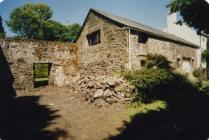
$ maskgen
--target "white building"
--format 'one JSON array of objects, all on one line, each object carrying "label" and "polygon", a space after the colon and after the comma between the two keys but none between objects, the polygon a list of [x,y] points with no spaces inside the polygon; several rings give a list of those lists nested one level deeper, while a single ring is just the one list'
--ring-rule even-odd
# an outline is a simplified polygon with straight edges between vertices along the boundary
[{"label": "white building", "polygon": [[[164,30],[164,32],[170,33],[180,37],[197,45],[201,47],[200,48],[197,53],[197,62],[199,67],[202,66],[204,68],[206,68],[206,63],[203,59],[203,61],[201,59],[201,53],[205,50],[207,49],[207,39],[205,35],[198,35],[196,31],[193,30],[185,24],[179,25],[180,24],[176,24],[178,20],[177,19],[177,14],[175,13],[171,14],[168,14],[167,19],[167,26]],[[202,63],[201,64],[201,60],[202,62]]]}]

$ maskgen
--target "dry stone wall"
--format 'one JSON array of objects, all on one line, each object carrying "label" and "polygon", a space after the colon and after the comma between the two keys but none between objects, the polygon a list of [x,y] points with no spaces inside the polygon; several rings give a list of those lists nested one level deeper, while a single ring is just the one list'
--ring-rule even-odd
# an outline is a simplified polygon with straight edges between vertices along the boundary
[{"label": "dry stone wall", "polygon": [[130,101],[134,98],[137,93],[137,92],[134,87],[128,84],[124,79],[120,77],[104,75],[98,76],[89,76],[85,75],[87,76],[81,76],[76,80],[73,81],[69,87],[75,94],[79,94],[89,103],[93,103],[97,106],[99,107],[115,103],[124,103]]},{"label": "dry stone wall", "polygon": [[[50,42],[40,41],[28,40],[20,39],[9,38],[5,39],[0,39],[0,48],[4,54],[10,68],[12,74],[14,78],[13,86],[17,89],[24,89],[33,88],[34,84],[34,72],[33,67],[34,63],[51,63],[52,65],[50,72],[49,79],[49,83],[52,85],[56,85],[60,86],[69,84],[70,80],[76,73],[78,67],[77,61],[76,48],[75,44],[64,43],[58,42]],[[1,66],[2,69],[7,66]]]}]

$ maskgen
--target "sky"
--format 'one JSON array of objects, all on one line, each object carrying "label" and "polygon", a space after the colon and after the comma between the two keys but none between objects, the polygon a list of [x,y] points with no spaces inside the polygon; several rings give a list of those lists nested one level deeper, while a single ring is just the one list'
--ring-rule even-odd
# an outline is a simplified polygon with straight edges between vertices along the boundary
[{"label": "sky", "polygon": [[53,12],[53,19],[67,25],[67,24],[78,23],[82,25],[85,18],[90,8],[94,8],[111,13],[111,14],[131,19],[146,25],[162,30],[166,27],[166,17],[168,13],[166,6],[171,0],[0,0],[0,14],[4,21],[3,25],[8,36],[14,36],[15,34],[11,32],[5,24],[5,20],[8,20],[10,13],[13,9],[23,5],[27,3],[44,3],[48,5],[52,8]]}]

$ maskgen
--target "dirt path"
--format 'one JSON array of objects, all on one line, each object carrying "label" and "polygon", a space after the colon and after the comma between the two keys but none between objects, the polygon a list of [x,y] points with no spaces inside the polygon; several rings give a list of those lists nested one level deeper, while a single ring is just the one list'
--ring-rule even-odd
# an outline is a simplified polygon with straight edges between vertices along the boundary
[{"label": "dirt path", "polygon": [[38,101],[38,105],[45,106],[49,110],[54,111],[54,118],[49,120],[46,126],[41,129],[40,131],[50,132],[50,135],[55,135],[56,132],[62,130],[62,134],[55,136],[51,136],[50,139],[67,140],[99,140],[106,139],[108,136],[118,134],[117,128],[121,128],[123,125],[123,120],[129,119],[127,116],[121,115],[125,108],[125,105],[119,105],[117,104],[102,108],[99,108],[91,104],[87,104],[79,95],[75,95],[66,88],[55,88],[48,87],[35,91],[17,91],[17,98],[25,97],[36,96],[40,97]]}]

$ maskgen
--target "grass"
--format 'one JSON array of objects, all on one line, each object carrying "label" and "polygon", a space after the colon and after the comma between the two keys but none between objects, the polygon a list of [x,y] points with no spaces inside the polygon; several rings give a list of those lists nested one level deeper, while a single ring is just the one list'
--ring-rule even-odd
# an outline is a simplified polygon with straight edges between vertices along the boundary
[{"label": "grass", "polygon": [[148,104],[140,103],[137,105],[131,105],[125,109],[123,113],[125,116],[129,116],[130,120],[131,118],[131,117],[137,114],[145,114],[150,112],[151,111],[159,111],[163,110],[167,108],[167,103],[165,101],[159,100],[155,100],[157,101],[153,101],[153,102]]},{"label": "grass", "polygon": [[107,140],[125,140],[132,139],[149,140],[153,139],[162,140],[185,140],[183,139],[206,140],[209,136],[209,131],[208,133],[209,127],[209,105],[208,107],[209,96],[208,94],[200,93],[189,93],[185,94],[177,94],[163,101],[159,100],[148,104],[140,104],[136,107],[130,106],[120,114],[125,118],[122,127],[118,129],[120,134],[112,135]]},{"label": "grass", "polygon": [[50,79],[48,78],[37,78],[36,77],[35,82],[45,81],[48,81]]},{"label": "grass", "polygon": [[34,87],[39,87],[48,85],[49,75],[48,66],[49,68],[48,64],[35,64],[35,72],[34,70],[35,77],[34,82],[35,80],[34,85]]},{"label": "grass", "polygon": [[[116,115],[111,116],[106,123],[106,125],[115,126],[119,126],[123,128],[125,122],[126,123],[131,123],[132,118],[136,115],[141,114],[141,115],[146,114],[147,114],[151,111],[159,111],[163,110],[167,108],[167,103],[161,100],[156,100],[151,103],[147,104],[140,103],[137,105],[131,105],[127,106]],[[112,136],[116,136],[116,135],[120,134],[120,129],[114,131],[112,131],[110,135]]]},{"label": "grass", "polygon": [[34,73],[35,75],[35,79],[38,79],[47,78],[49,73],[48,68],[48,64],[35,64],[35,69]]},{"label": "grass", "polygon": [[167,103],[165,101],[159,100],[155,100],[157,101],[153,101],[153,102],[148,104],[140,103],[136,106],[130,105],[128,106],[121,112],[116,116],[114,116],[111,118],[111,122],[116,122],[122,119],[128,122],[130,122],[132,117],[138,114],[145,114],[150,112],[151,111],[159,111],[163,110],[167,108]]},{"label": "grass", "polygon": [[206,81],[203,81],[202,85],[201,90],[208,93],[209,89],[209,80],[204,80]]}]

